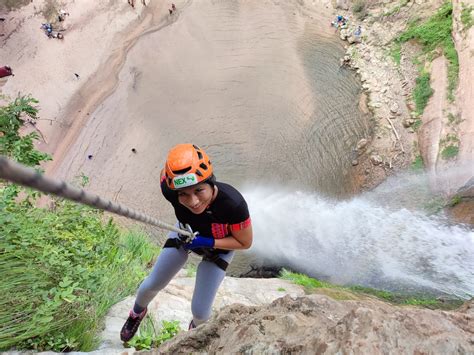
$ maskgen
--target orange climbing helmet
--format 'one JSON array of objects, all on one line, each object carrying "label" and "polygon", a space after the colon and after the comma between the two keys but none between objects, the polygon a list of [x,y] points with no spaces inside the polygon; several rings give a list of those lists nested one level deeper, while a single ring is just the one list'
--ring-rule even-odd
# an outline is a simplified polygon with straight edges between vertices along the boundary
[{"label": "orange climbing helmet", "polygon": [[213,168],[209,158],[205,151],[193,144],[178,144],[169,151],[165,166],[165,171],[166,183],[170,189],[175,190],[194,185],[207,181],[214,183]]}]

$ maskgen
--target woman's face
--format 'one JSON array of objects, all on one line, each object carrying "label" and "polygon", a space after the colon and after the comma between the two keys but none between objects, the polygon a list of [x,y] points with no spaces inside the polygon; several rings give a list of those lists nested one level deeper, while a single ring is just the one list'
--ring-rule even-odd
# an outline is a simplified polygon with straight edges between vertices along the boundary
[{"label": "woman's face", "polygon": [[190,210],[194,214],[202,214],[212,201],[214,189],[207,183],[202,183],[197,185],[192,186],[181,189],[177,192],[178,194],[178,199],[181,204]]}]

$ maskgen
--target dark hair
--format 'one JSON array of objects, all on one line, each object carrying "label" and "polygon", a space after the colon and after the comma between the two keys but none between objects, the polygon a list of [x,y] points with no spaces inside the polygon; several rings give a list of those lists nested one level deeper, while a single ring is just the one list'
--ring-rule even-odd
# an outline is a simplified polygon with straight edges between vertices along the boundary
[{"label": "dark hair", "polygon": [[205,181],[204,182],[204,183],[208,183],[211,187],[214,187],[216,182],[216,178],[214,174],[212,174],[211,177],[210,177]]}]

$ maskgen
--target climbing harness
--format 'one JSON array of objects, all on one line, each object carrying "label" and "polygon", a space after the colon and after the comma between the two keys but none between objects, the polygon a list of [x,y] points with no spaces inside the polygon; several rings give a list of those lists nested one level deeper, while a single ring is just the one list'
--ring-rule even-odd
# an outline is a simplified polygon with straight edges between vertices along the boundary
[{"label": "climbing harness", "polygon": [[191,241],[195,235],[190,228],[181,229],[173,225],[165,223],[159,220],[127,207],[113,202],[79,188],[73,186],[63,181],[46,177],[38,171],[24,166],[0,155],[0,178],[10,181],[17,184],[32,188],[45,193],[51,194],[89,206],[129,218],[167,230],[176,232],[189,239],[183,240],[183,243]]},{"label": "climbing harness", "polygon": [[[202,261],[203,260],[212,262],[216,264],[220,268],[225,272],[229,265],[227,261],[220,257],[218,253],[214,250],[201,248],[199,249],[193,250],[193,252],[203,257]],[[162,248],[174,248],[178,249],[191,240],[186,236],[184,236],[178,233],[178,238],[168,238]],[[180,227],[187,230],[195,236],[199,233],[196,232],[193,233],[191,227],[187,224],[183,226],[180,222]],[[224,251],[220,251],[221,254],[226,254],[229,252],[226,250]]]}]

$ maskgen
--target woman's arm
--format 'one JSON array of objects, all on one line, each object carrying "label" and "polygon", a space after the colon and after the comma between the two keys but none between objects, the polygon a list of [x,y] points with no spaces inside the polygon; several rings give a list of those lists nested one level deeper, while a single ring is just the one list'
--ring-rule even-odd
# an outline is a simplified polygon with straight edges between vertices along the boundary
[{"label": "woman's arm", "polygon": [[252,226],[250,225],[244,229],[238,230],[233,230],[230,236],[220,239],[216,239],[215,242],[214,248],[228,250],[242,250],[250,248],[252,244],[253,237]]}]

